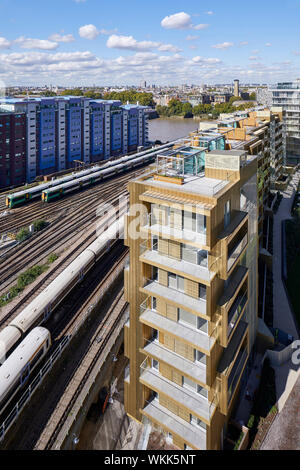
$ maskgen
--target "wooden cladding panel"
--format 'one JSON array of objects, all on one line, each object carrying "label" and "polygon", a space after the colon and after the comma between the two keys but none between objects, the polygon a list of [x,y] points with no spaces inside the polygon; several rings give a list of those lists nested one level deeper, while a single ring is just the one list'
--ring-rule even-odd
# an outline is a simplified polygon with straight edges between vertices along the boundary
[{"label": "wooden cladding panel", "polygon": [[177,385],[182,386],[182,374],[173,370],[173,383],[174,381]]},{"label": "wooden cladding panel", "polygon": [[175,339],[175,352],[181,356],[193,362],[194,360],[194,348],[180,341]]},{"label": "wooden cladding panel", "polygon": [[183,419],[187,422],[189,423],[190,421],[190,414],[189,412],[182,409],[177,405],[170,399],[166,396],[161,394],[159,396],[159,401],[160,405],[164,407],[177,416]]},{"label": "wooden cladding panel", "polygon": [[129,300],[129,269],[124,269],[124,297],[126,302],[130,301]]},{"label": "wooden cladding panel", "polygon": [[178,321],[178,316],[177,307],[170,305],[166,305],[166,316],[167,318],[176,322]]},{"label": "wooden cladding panel", "polygon": [[181,230],[182,228],[182,211],[179,209],[172,209],[170,213],[170,225],[173,229],[174,228]]},{"label": "wooden cladding panel", "polygon": [[159,268],[158,273],[159,283],[162,285],[167,287],[168,285],[168,272],[160,269]]},{"label": "wooden cladding panel", "polygon": [[172,371],[171,367],[166,365],[162,363],[160,363],[159,366],[160,374],[161,372],[162,376],[170,380],[172,380]]},{"label": "wooden cladding panel", "polygon": [[168,240],[160,238],[159,237],[158,244],[158,250],[160,254],[168,256]]},{"label": "wooden cladding panel", "polygon": [[199,298],[199,285],[198,283],[185,278],[184,281],[184,289],[186,294],[190,296],[195,298]]},{"label": "wooden cladding panel", "polygon": [[178,412],[178,416],[183,419],[187,422],[189,423],[190,421],[190,413],[188,411],[184,410],[179,407]]},{"label": "wooden cladding panel", "polygon": [[166,310],[167,307],[166,302],[159,298],[157,298],[156,302],[156,306],[157,312],[163,316],[165,316],[167,315]]},{"label": "wooden cladding panel", "polygon": [[169,256],[173,257],[179,260],[181,259],[181,246],[180,242],[176,242],[176,241],[169,240]]},{"label": "wooden cladding panel", "polygon": [[164,346],[169,349],[173,351],[175,350],[175,339],[169,335],[165,334],[164,337]]}]

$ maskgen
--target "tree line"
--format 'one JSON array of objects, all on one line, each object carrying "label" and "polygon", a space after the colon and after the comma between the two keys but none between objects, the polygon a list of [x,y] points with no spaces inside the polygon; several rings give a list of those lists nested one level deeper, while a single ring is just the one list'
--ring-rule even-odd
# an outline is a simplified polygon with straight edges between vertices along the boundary
[{"label": "tree line", "polygon": [[216,103],[215,105],[209,104],[200,104],[193,106],[188,102],[184,103],[177,99],[171,99],[167,106],[162,106],[160,105],[156,106],[156,110],[159,115],[168,117],[173,116],[182,116],[186,118],[193,117],[193,116],[210,115],[214,118],[218,117],[222,113],[232,113],[236,111],[243,111],[253,107],[253,103],[246,102],[238,106],[233,105],[234,102],[242,99],[239,97],[233,97],[226,103]]},{"label": "tree line", "polygon": [[[116,91],[102,94],[93,90],[89,90],[83,93],[81,89],[77,88],[73,89],[66,89],[59,94],[62,96],[83,96],[92,99],[118,100],[125,104],[128,102],[135,105],[138,101],[140,105],[146,106],[155,107],[155,103],[153,99],[153,93],[136,92],[131,90],[118,92]],[[52,91],[46,91],[43,96],[56,96],[57,94]]]}]

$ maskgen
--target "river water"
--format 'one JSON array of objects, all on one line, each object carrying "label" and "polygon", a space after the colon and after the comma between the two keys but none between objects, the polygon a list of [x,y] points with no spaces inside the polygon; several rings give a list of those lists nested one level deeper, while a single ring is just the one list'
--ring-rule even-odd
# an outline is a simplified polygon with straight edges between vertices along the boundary
[{"label": "river water", "polygon": [[199,125],[199,121],[194,119],[168,118],[160,118],[156,119],[149,120],[149,140],[152,141],[159,140],[164,143],[165,142],[172,141],[184,137],[188,136],[189,132],[197,130]]}]

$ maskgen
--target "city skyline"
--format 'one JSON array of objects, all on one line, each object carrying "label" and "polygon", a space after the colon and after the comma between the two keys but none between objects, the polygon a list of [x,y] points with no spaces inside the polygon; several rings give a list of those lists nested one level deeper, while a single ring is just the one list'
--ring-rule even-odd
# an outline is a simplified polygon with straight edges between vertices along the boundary
[{"label": "city skyline", "polygon": [[300,10],[300,2],[289,0],[282,6],[281,2],[275,1],[270,5],[254,0],[249,9],[239,8],[233,0],[227,2],[211,1],[208,7],[193,0],[187,4],[180,1],[152,2],[153,7],[142,11],[138,2],[134,0],[128,5],[120,1],[115,1],[113,13],[110,4],[102,5],[96,0],[63,0],[40,4],[36,0],[20,1],[0,0],[0,14],[7,19],[0,29],[0,86],[55,84],[67,86],[113,85],[124,85],[139,84],[143,80],[149,83],[179,85],[185,83],[230,83],[236,78],[245,83],[274,83],[278,81],[292,80],[300,76],[300,51],[297,45],[297,20]]}]

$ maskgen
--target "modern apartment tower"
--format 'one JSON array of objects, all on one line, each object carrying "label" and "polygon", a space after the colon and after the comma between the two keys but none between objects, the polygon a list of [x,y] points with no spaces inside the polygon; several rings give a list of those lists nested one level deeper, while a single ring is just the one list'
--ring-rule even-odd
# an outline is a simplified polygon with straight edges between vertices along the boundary
[{"label": "modern apartment tower", "polygon": [[258,256],[257,207],[257,156],[248,154],[246,150],[225,150],[183,145],[158,155],[156,163],[147,174],[141,176],[129,183],[130,209],[125,219],[125,245],[130,248],[130,263],[125,272],[125,296],[130,305],[130,319],[124,329],[125,355],[130,359],[125,378],[125,407],[127,414],[139,421],[148,422],[171,438],[174,445],[181,449],[213,450],[222,448],[223,436],[242,383],[246,380],[250,355],[256,338],[257,324],[257,260]]},{"label": "modern apartment tower", "polygon": [[300,163],[300,79],[295,80],[297,81],[291,82],[278,83],[277,86],[271,89],[273,106],[282,107],[285,112],[285,118],[283,122],[284,126],[284,133],[286,137],[286,157],[287,163],[294,164]]}]

